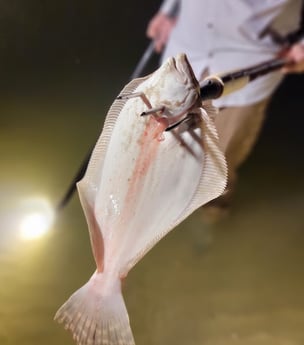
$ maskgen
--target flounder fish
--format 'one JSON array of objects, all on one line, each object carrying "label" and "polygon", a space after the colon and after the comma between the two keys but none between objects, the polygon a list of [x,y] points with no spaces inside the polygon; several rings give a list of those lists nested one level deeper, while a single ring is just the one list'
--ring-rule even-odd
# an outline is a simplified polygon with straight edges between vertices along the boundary
[{"label": "flounder fish", "polygon": [[174,58],[170,58],[157,70],[149,76],[131,81],[122,91],[120,95],[113,103],[107,115],[102,132],[94,149],[85,175],[77,185],[80,199],[88,225],[92,249],[97,268],[88,282],[71,296],[68,300],[58,311],[55,318],[72,332],[74,338],[79,345],[134,345],[134,340],[121,290],[121,283],[131,269],[158,241],[199,207],[218,196],[224,191],[227,178],[227,169],[224,156],[219,148],[217,134],[213,121],[212,107],[206,112],[200,98],[200,89],[187,58],[183,53]]}]

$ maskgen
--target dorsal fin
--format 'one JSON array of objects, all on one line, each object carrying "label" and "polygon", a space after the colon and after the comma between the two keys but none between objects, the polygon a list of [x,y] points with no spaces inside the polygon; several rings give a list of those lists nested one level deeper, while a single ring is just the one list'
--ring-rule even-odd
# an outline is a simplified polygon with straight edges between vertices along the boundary
[{"label": "dorsal fin", "polygon": [[207,100],[202,102],[202,108],[206,111],[210,118],[214,120],[217,115],[218,115],[219,111],[219,109],[213,105],[211,100]]}]

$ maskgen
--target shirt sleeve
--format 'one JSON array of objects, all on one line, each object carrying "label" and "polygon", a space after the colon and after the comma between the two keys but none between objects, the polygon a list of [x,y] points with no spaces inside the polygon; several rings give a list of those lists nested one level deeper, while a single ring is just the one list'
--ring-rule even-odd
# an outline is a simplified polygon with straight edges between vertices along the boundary
[{"label": "shirt sleeve", "polygon": [[171,16],[176,14],[179,6],[179,0],[164,0],[160,8],[160,12],[161,12],[166,15]]}]

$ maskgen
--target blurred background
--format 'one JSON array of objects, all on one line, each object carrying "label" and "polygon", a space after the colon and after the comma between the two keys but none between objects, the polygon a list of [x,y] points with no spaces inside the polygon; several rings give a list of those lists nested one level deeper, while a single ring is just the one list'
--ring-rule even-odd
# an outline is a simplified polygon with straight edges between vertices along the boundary
[{"label": "blurred background", "polygon": [[[90,248],[87,228],[77,194],[58,216],[50,231],[42,237],[31,240],[21,220],[29,213],[39,208],[48,211],[59,202],[88,151],[97,140],[107,110],[120,90],[124,86],[148,43],[145,34],[146,25],[161,2],[132,0],[127,2],[59,0],[48,1],[28,0],[0,1],[0,155],[1,159],[0,180],[0,345],[66,345],[74,344],[69,334],[53,321],[54,313],[68,297],[89,278],[95,267]],[[154,345],[158,344],[253,345],[300,345],[304,343],[304,235],[303,126],[304,122],[303,89],[304,76],[288,76],[277,92],[270,106],[268,117],[255,150],[241,170],[241,179],[230,215],[222,222],[213,226],[204,224],[199,209],[158,244],[130,273],[125,285],[124,294],[137,344]],[[155,56],[148,68],[148,73],[156,68],[158,60]]]}]

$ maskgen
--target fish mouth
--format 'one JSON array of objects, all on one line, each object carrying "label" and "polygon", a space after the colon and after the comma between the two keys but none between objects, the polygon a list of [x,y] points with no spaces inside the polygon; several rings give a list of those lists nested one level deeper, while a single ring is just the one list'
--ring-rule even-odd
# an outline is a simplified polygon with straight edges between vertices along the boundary
[{"label": "fish mouth", "polygon": [[186,55],[187,54],[181,53],[176,56],[176,58],[172,58],[173,61],[172,61],[175,68],[175,69],[183,74],[185,74],[190,77],[190,79],[198,83],[195,75],[188,59]]},{"label": "fish mouth", "polygon": [[187,65],[191,65],[190,64],[187,58],[186,54],[182,53],[176,56],[176,58],[173,58],[175,65],[177,69],[177,70],[181,70],[184,65],[189,66]]},{"label": "fish mouth", "polygon": [[185,54],[180,54],[175,57],[177,58],[171,57],[171,63],[177,71],[182,72],[184,72],[184,68],[183,65],[185,64],[189,64],[188,59],[187,59]]}]

